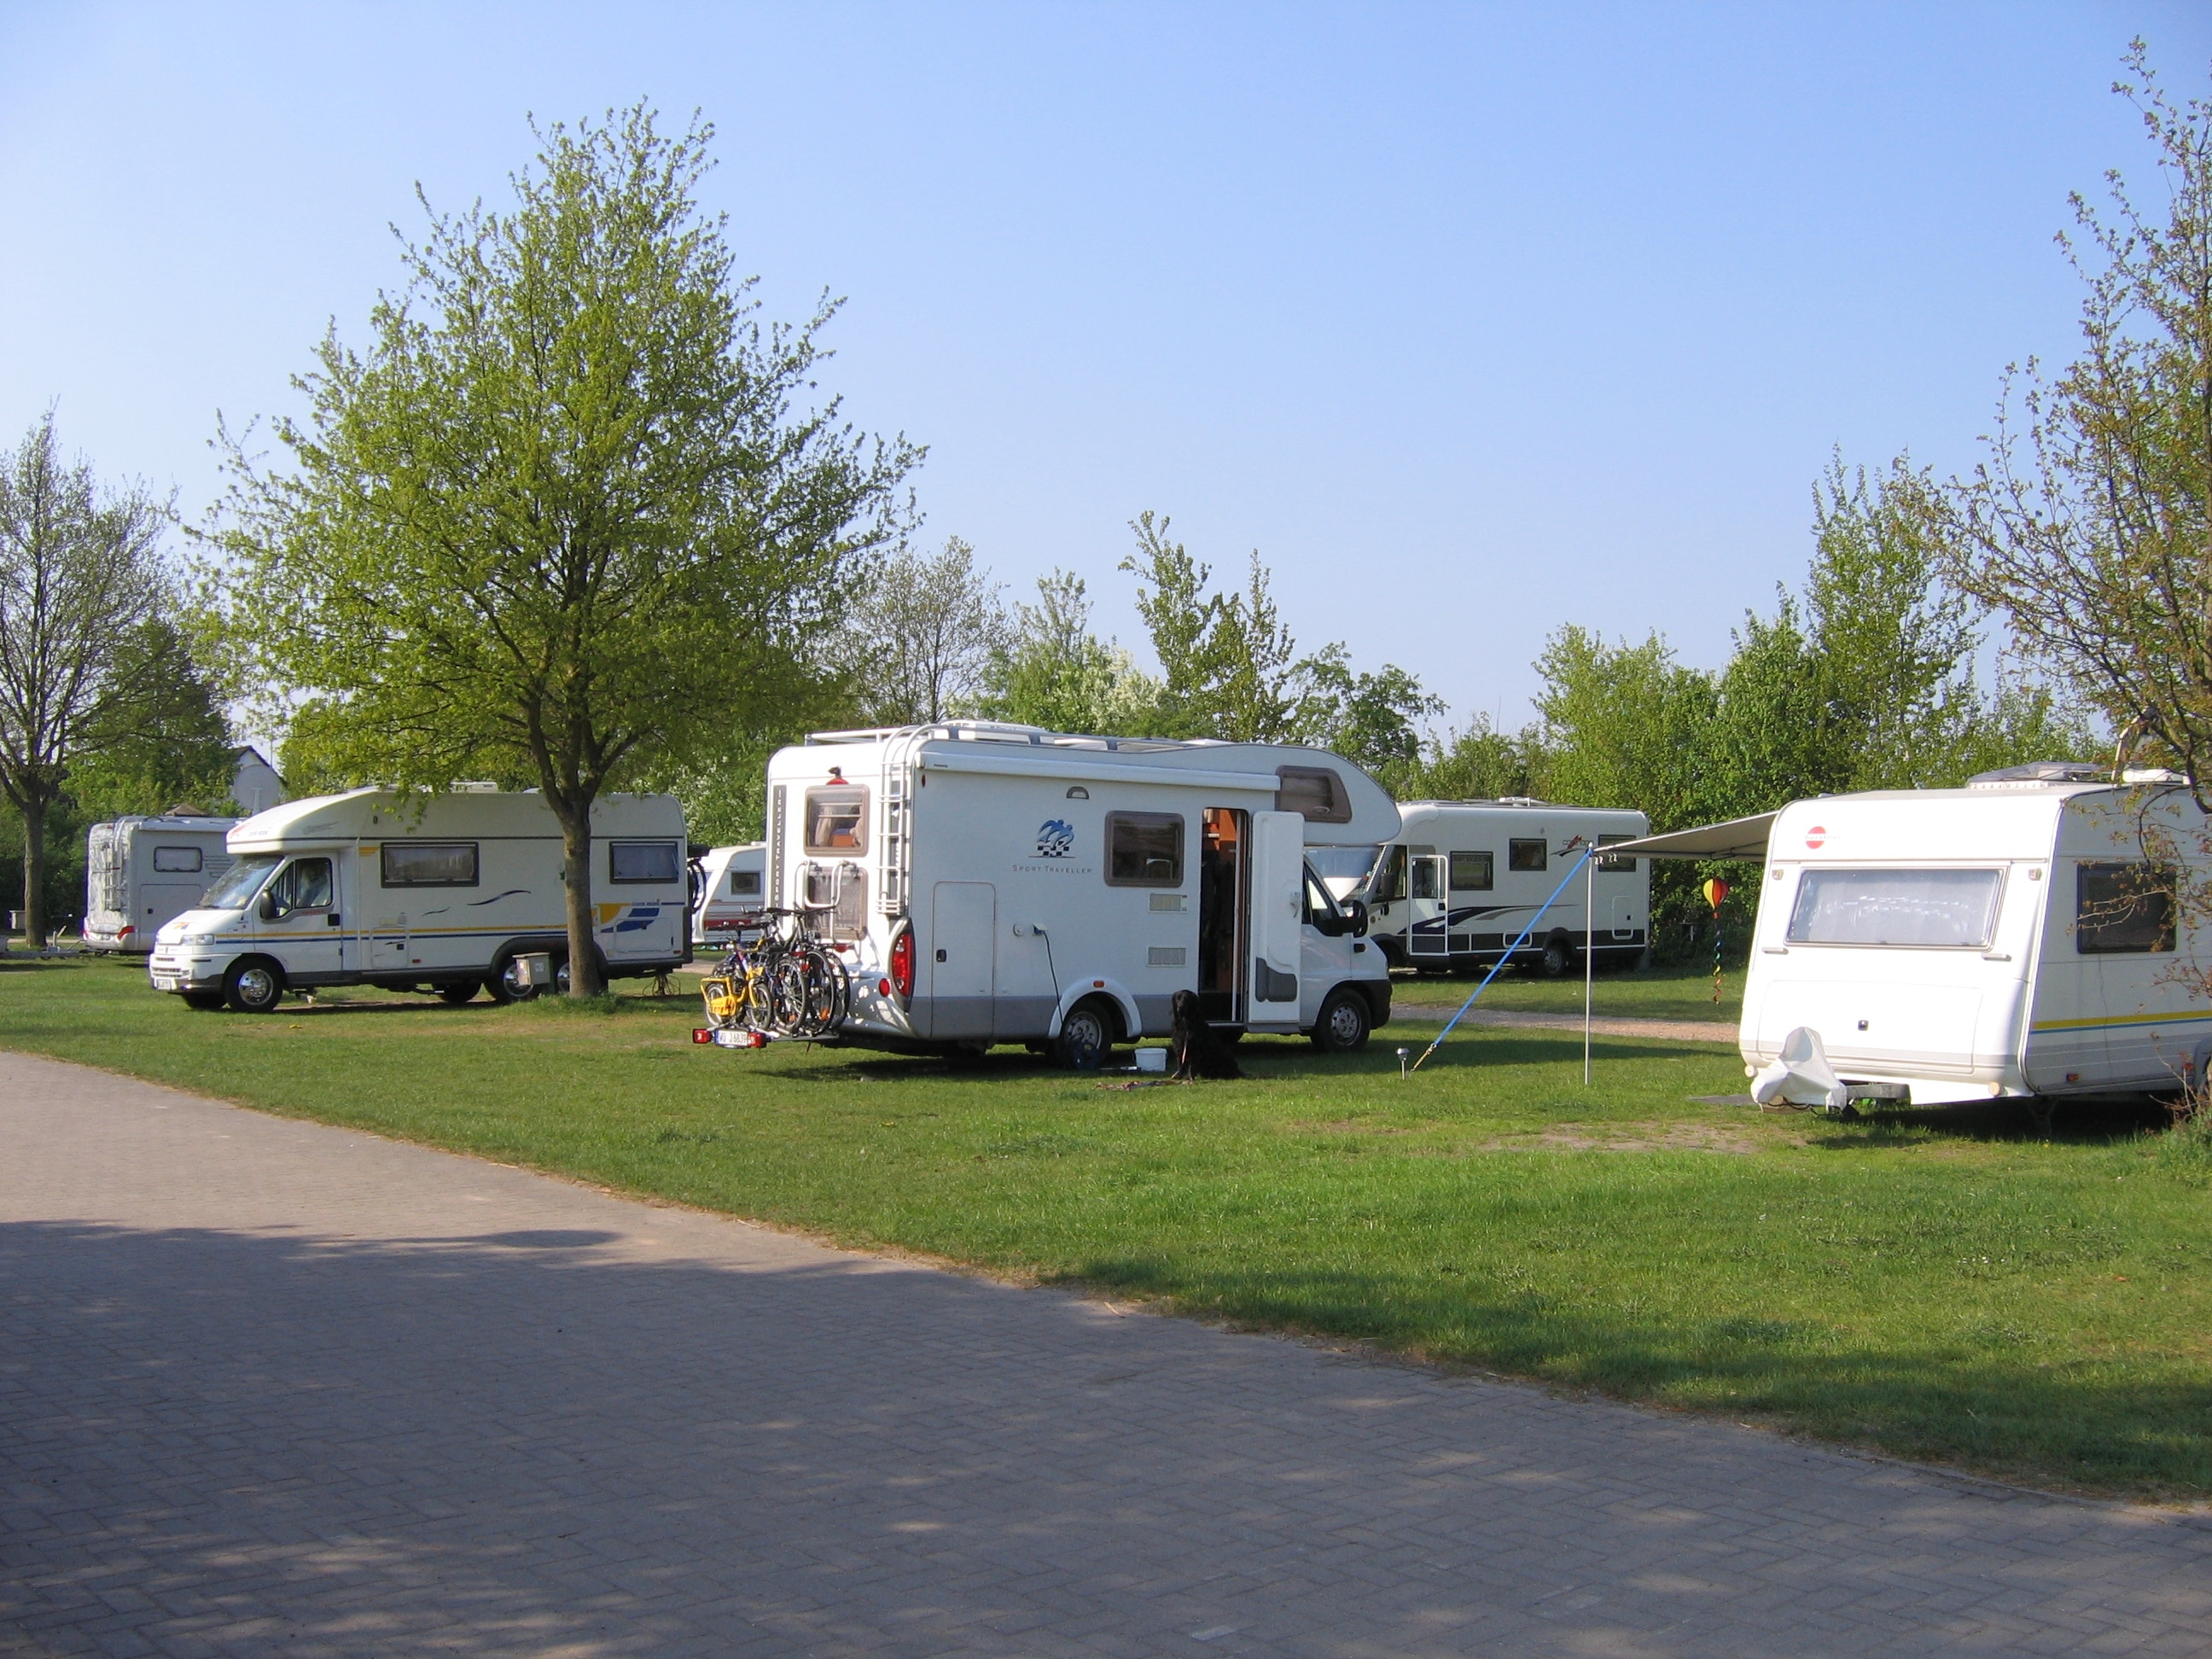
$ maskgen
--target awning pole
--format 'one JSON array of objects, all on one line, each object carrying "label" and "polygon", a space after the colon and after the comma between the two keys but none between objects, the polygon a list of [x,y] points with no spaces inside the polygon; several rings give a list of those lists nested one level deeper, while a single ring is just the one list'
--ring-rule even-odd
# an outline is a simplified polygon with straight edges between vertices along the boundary
[{"label": "awning pole", "polygon": [[1594,878],[1596,863],[1595,856],[1585,856],[1585,1005],[1584,1085],[1587,1089],[1591,1084],[1592,1016],[1594,992]]},{"label": "awning pole", "polygon": [[1435,1053],[1477,999],[1530,937],[1536,924],[1565,890],[1582,863],[1589,860],[1592,853],[1587,845],[1577,866],[1571,867],[1558,885],[1477,987],[1413,1063],[1412,1070],[1417,1072],[1424,1062]]}]

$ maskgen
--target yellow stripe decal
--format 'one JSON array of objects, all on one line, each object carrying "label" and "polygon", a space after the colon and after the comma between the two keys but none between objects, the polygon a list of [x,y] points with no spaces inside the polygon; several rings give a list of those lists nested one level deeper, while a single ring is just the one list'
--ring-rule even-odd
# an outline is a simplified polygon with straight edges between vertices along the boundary
[{"label": "yellow stripe decal", "polygon": [[2030,1026],[2031,1033],[2064,1030],[2082,1030],[2098,1029],[2119,1029],[2148,1025],[2178,1024],[2212,1021],[2212,1012],[2172,1012],[2112,1018],[2095,1018],[2035,1022]]}]

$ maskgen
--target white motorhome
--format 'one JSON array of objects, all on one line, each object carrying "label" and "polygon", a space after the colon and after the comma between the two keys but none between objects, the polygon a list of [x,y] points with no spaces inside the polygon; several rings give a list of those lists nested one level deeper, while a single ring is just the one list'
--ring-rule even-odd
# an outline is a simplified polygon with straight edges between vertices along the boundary
[{"label": "white motorhome", "polygon": [[713,848],[699,859],[699,890],[693,916],[694,938],[703,945],[723,950],[731,943],[756,935],[761,925],[765,900],[766,842]]},{"label": "white motorhome", "polygon": [[[1440,969],[1495,964],[1534,920],[1538,923],[1513,960],[1559,977],[1575,965],[1585,941],[1585,883],[1578,878],[1543,909],[1583,848],[1637,839],[1648,833],[1649,819],[1640,811],[1567,806],[1522,798],[1495,800],[1401,802],[1402,833],[1364,871],[1322,868],[1340,895],[1365,898],[1371,935],[1395,965]],[[1633,964],[1648,946],[1650,875],[1647,860],[1625,856],[1599,859],[1589,890],[1596,908],[1589,938],[1595,962]]]},{"label": "white motorhome", "polygon": [[[1888,1097],[1921,1105],[1983,1098],[2165,1088],[2203,1073],[2212,1050],[2212,1010],[2198,981],[2212,933],[2178,924],[2171,895],[2156,888],[2145,843],[2172,848],[2199,881],[2212,872],[2203,819],[2186,791],[2153,774],[2116,787],[2089,769],[2045,763],[1983,776],[1964,789],[1865,793],[1796,802],[1776,815],[1769,835],[1740,1035],[1747,1071],[1756,1076],[1782,1059],[1785,1039],[1802,1028],[1814,1033],[1844,1097]],[[1818,1073],[1818,1057],[1802,1039],[1790,1062]]]},{"label": "white motorhome", "polygon": [[236,819],[181,811],[156,816],[130,816],[91,826],[88,833],[86,908],[82,938],[87,950],[106,953],[151,952],[158,929],[178,915],[198,906],[205,892],[231,866],[224,839]]},{"label": "white motorhome", "polygon": [[[291,802],[239,822],[226,837],[233,865],[196,907],[161,927],[148,968],[153,985],[199,1006],[271,1012],[286,991],[355,983],[433,991],[451,1003],[469,1001],[481,988],[502,1002],[529,994],[515,958],[549,954],[559,980],[565,980],[567,943],[561,838],[555,817],[539,795],[466,787],[415,795],[372,788]],[[682,806],[666,795],[612,795],[593,806],[594,943],[609,978],[665,972],[689,958],[688,894]]]},{"label": "white motorhome", "polygon": [[848,967],[850,1001],[839,1037],[876,1046],[960,1050],[1018,1042],[1066,1060],[1170,1029],[1173,994],[1194,990],[1209,1022],[1234,1031],[1305,1033],[1326,1050],[1356,1050],[1389,1012],[1387,963],[1364,937],[1361,907],[1341,905],[1311,871],[1309,849],[1357,846],[1368,855],[1399,832],[1397,807],[1358,766],[1327,751],[1286,746],[1069,736],[1023,726],[957,721],[915,728],[823,734],[774,755],[768,768],[768,904],[813,910]]}]

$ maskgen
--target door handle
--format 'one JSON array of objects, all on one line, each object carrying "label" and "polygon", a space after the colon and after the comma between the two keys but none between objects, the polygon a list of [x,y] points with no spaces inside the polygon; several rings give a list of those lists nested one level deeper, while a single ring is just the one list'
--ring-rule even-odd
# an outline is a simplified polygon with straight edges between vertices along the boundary
[{"label": "door handle", "polygon": [[938,949],[935,952],[935,962],[943,963],[947,960],[947,951],[944,949]]}]

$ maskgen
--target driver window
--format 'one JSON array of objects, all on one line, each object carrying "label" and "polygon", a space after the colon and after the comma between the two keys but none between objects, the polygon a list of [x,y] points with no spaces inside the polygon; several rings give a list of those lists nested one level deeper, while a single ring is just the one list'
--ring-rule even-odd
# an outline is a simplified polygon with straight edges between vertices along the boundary
[{"label": "driver window", "polygon": [[325,857],[295,860],[283,872],[271,890],[279,908],[292,910],[322,909],[331,905],[333,883],[331,861]]}]

